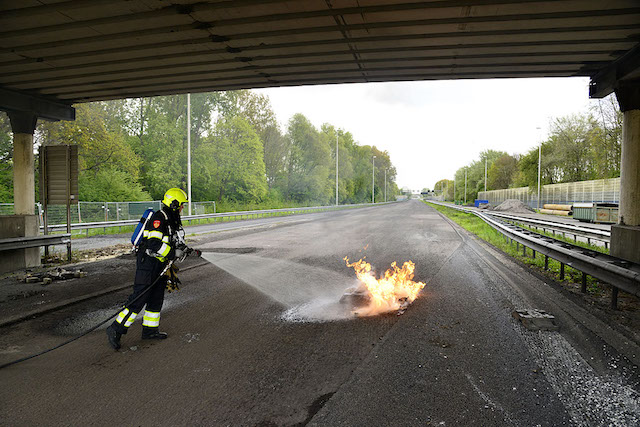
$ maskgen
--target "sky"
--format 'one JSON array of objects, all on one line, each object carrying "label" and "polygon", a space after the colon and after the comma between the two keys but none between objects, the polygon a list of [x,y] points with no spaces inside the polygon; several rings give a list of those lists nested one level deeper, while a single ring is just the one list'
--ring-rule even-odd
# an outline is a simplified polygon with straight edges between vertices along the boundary
[{"label": "sky", "polygon": [[396,184],[413,190],[430,189],[441,179],[452,179],[456,170],[478,159],[481,152],[488,149],[504,151],[510,154],[521,154],[536,146],[542,138],[546,138],[552,120],[559,117],[587,112],[592,102],[588,97],[588,78],[547,78],[543,79],[512,79],[466,80],[348,84],[260,89],[254,91],[268,96],[283,130],[291,117],[297,113],[302,113],[319,129],[323,123],[329,123],[351,133],[360,145],[373,145],[388,152],[397,172]]}]

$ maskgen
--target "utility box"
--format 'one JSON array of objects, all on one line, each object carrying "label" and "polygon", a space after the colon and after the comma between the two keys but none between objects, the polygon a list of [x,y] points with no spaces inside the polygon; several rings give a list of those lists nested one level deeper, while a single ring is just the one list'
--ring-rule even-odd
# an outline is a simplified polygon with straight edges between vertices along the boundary
[{"label": "utility box", "polygon": [[575,203],[573,206],[573,217],[583,222],[602,223],[609,223],[616,224],[618,221],[618,204],[612,203],[597,203],[590,202],[586,203]]}]

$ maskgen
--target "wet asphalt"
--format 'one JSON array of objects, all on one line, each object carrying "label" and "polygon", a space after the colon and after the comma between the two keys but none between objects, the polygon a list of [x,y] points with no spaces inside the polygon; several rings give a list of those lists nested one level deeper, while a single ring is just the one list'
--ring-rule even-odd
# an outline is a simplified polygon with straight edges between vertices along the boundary
[{"label": "wet asphalt", "polygon": [[[392,205],[318,214],[314,218],[249,230],[219,233],[199,242],[209,262],[182,272],[183,290],[167,295],[160,326],[170,337],[162,342],[141,341],[138,321],[123,339],[123,349],[117,352],[109,348],[102,329],[46,355],[0,370],[0,424],[127,425],[355,426],[494,425],[633,425],[640,422],[640,400],[638,392],[638,346],[600,315],[473,238],[420,201]],[[394,261],[412,260],[416,264],[415,279],[427,283],[420,296],[403,315],[387,314],[359,319],[340,311],[339,295],[355,283],[353,272],[344,265],[344,256],[354,259],[364,256],[380,273]],[[0,329],[0,361],[4,362],[56,345],[116,311],[128,294],[123,290]],[[559,332],[528,331],[510,315],[514,309],[539,308],[556,315],[561,327]],[[122,261],[113,267],[114,281],[125,281],[133,268]],[[95,280],[109,281],[109,271],[94,272]]]}]

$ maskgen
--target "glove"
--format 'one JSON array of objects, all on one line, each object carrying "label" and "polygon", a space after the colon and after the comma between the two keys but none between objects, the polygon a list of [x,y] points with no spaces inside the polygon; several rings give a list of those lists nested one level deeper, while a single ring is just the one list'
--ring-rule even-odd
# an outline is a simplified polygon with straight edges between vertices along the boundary
[{"label": "glove", "polygon": [[186,252],[182,249],[178,248],[175,251],[175,258],[178,259],[182,258],[185,253]]},{"label": "glove", "polygon": [[195,255],[196,257],[200,257],[202,254],[203,253],[199,250],[191,248],[187,248],[186,252],[188,256]]}]

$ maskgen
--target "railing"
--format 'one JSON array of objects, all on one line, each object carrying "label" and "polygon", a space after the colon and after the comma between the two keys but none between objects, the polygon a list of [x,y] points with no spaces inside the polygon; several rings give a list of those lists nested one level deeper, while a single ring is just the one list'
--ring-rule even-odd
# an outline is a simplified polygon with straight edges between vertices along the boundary
[{"label": "railing", "polygon": [[0,239],[0,251],[13,250],[36,247],[55,245],[66,244],[71,243],[70,234],[59,234],[55,235],[40,236],[26,237],[21,237]]},{"label": "railing", "polygon": [[[322,211],[352,208],[379,206],[396,202],[383,202],[374,204],[369,203],[348,205],[308,207],[296,208],[288,208],[265,210],[244,211],[196,215],[186,216],[182,216],[183,223],[205,219],[229,218],[234,219],[254,218],[269,216],[273,216],[277,214],[289,214],[308,213]],[[98,228],[120,227],[138,224],[139,219],[134,220],[112,221],[81,223],[71,224],[71,230],[80,230]],[[57,231],[66,230],[66,224],[48,225],[48,231]],[[43,231],[43,226],[39,228]]]},{"label": "railing", "polygon": [[[135,220],[139,218],[146,209],[151,208],[157,211],[161,206],[161,201],[154,201],[103,202],[92,202],[80,201],[76,204],[72,205],[70,211],[70,219],[72,223],[88,223],[114,221]],[[40,224],[44,224],[44,215],[46,214],[48,224],[57,224],[66,223],[67,213],[66,205],[48,205],[45,213],[45,210],[41,203],[36,203],[34,212],[38,214]],[[216,201],[202,201],[200,202],[192,202],[192,214],[196,215],[205,214],[216,213]],[[0,215],[14,215],[14,203],[0,203]],[[185,205],[184,213],[189,210]]]},{"label": "railing", "polygon": [[612,297],[611,304],[613,308],[617,307],[618,290],[621,290],[640,297],[640,265],[622,259],[557,240],[522,228],[512,224],[506,223],[497,218],[492,218],[484,212],[480,212],[452,205],[436,202],[429,202],[439,205],[476,215],[511,241],[523,246],[523,255],[526,255],[526,248],[532,248],[534,258],[537,251],[545,256],[545,270],[548,269],[548,259],[552,258],[560,263],[560,279],[564,281],[564,269],[566,265],[582,272],[582,293],[586,292],[587,274],[612,285]]},{"label": "railing", "polygon": [[602,241],[607,249],[610,242],[610,232],[587,227],[583,227],[551,221],[546,221],[533,219],[514,215],[510,215],[488,211],[484,211],[483,214],[499,217],[511,221],[527,225],[536,229],[540,228],[544,231],[549,230],[556,232],[562,233],[563,237],[567,234],[574,236],[574,241],[577,241],[577,237],[579,236],[587,239],[587,243],[591,245],[591,240]]}]

